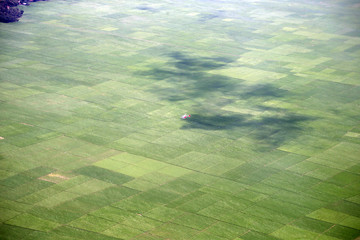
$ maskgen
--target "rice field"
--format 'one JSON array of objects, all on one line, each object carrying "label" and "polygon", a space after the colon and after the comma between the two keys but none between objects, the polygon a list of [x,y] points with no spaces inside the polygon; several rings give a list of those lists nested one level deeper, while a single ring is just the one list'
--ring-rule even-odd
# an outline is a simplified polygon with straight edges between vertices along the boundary
[{"label": "rice field", "polygon": [[[186,240],[291,240],[295,239],[352,240],[360,237],[360,2],[355,0],[320,1],[302,0],[287,1],[283,0],[190,0],[186,1],[122,0],[53,0],[22,7],[24,14],[19,22],[0,25],[0,239],[17,240],[81,240],[157,239]],[[181,119],[183,114],[190,114],[191,118]]]}]

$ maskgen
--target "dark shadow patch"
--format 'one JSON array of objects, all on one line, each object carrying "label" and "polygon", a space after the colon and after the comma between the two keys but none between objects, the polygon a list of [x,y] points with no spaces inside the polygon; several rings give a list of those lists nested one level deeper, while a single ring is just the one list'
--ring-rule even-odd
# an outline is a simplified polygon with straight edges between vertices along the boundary
[{"label": "dark shadow patch", "polygon": [[[159,81],[150,91],[159,96],[164,100],[173,102],[190,101],[194,103],[192,110],[192,117],[185,120],[182,129],[196,129],[216,131],[227,131],[227,136],[238,138],[245,133],[257,141],[268,145],[272,147],[276,147],[289,140],[297,137],[302,131],[304,126],[303,122],[313,120],[312,118],[294,113],[289,110],[278,107],[266,106],[264,102],[273,100],[286,98],[290,95],[289,91],[281,89],[270,83],[251,85],[245,85],[243,80],[215,74],[208,73],[209,71],[226,67],[236,59],[217,57],[197,57],[181,52],[174,52],[168,55],[169,59],[167,64],[161,68],[155,67],[149,71],[145,71],[137,74],[155,79]],[[221,109],[228,104],[235,104],[234,108],[239,108],[243,107],[245,111],[237,112],[228,111]],[[242,105],[236,105],[238,101]]]},{"label": "dark shadow patch", "polygon": [[211,74],[207,73],[207,71],[214,70],[225,66],[230,63],[235,59],[220,57],[213,58],[209,57],[194,57],[178,52],[174,52],[168,55],[170,59],[166,67],[160,68],[156,67],[148,71],[144,71],[137,74],[161,81],[166,81],[167,83],[171,83],[172,87],[157,87],[152,89],[151,91],[161,97],[162,99],[172,101],[179,101],[198,98],[205,97],[211,93],[217,92],[228,93],[231,95],[237,94],[234,91],[242,81],[242,80],[219,75]]},{"label": "dark shadow patch", "polygon": [[[263,117],[257,118],[253,116],[245,114],[233,114],[225,113],[222,115],[210,115],[194,114],[186,120],[185,124],[181,129],[198,129],[216,131],[228,131],[229,135],[238,136],[233,132],[243,128],[251,129],[251,132],[249,136],[258,141],[270,146],[278,146],[289,139],[294,138],[301,133],[303,128],[300,124],[305,121],[314,120],[309,117],[293,114],[285,111],[282,116]],[[241,135],[237,137],[241,137]]]},{"label": "dark shadow patch", "polygon": [[250,89],[246,91],[242,94],[242,98],[246,99],[253,98],[280,98],[285,96],[287,92],[286,90],[280,89],[270,84],[259,84],[248,88]]},{"label": "dark shadow patch", "polygon": [[142,5],[137,7],[136,8],[136,9],[144,11],[155,12],[159,11],[158,10],[154,8],[148,6]]},{"label": "dark shadow patch", "polygon": [[174,52],[168,55],[171,57],[175,60],[174,65],[177,68],[182,70],[193,71],[206,71],[219,68],[224,66],[228,63],[232,62],[232,60],[227,58],[214,58],[204,57],[196,58],[188,56],[180,52]]},{"label": "dark shadow patch", "polygon": [[222,115],[213,115],[197,114],[193,114],[192,117],[187,119],[186,123],[183,127],[183,129],[195,128],[207,130],[225,130],[232,129],[236,127],[244,126],[246,124],[247,120],[246,115],[236,114],[226,116]]},{"label": "dark shadow patch", "polygon": [[120,185],[130,181],[134,178],[133,177],[123,174],[98,167],[94,166],[87,166],[82,168],[81,168],[74,171],[74,173],[80,174],[107,182]]},{"label": "dark shadow patch", "polygon": [[295,138],[302,133],[303,129],[302,123],[308,121],[314,120],[314,118],[309,117],[295,114],[290,112],[286,111],[283,116],[268,117],[264,117],[257,121],[255,120],[256,128],[253,132],[253,137],[258,140],[266,144],[273,146],[279,146],[285,142],[291,139]]}]

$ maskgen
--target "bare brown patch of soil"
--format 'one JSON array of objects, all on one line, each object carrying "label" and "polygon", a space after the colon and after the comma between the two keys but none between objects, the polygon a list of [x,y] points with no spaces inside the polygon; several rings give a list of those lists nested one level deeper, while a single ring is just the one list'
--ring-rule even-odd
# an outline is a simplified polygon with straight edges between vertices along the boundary
[{"label": "bare brown patch of soil", "polygon": [[46,181],[56,183],[62,182],[62,181],[70,179],[70,178],[59,174],[51,173],[50,174],[37,178],[44,181]]},{"label": "bare brown patch of soil", "polygon": [[29,124],[25,123],[20,123],[20,124],[33,127],[34,125]]}]

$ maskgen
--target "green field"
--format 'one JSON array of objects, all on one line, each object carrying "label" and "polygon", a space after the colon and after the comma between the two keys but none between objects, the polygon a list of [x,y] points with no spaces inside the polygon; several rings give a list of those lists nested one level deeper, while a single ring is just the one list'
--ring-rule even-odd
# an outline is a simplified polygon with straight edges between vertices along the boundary
[{"label": "green field", "polygon": [[[0,239],[27,240],[108,240],[123,239],[268,240],[283,239],[352,240],[360,236],[360,4],[358,0],[295,1],[275,0],[161,0],[106,0],[52,0],[33,3],[24,9],[24,14],[18,23],[0,24]],[[185,121],[180,118],[184,114],[192,114]]]}]

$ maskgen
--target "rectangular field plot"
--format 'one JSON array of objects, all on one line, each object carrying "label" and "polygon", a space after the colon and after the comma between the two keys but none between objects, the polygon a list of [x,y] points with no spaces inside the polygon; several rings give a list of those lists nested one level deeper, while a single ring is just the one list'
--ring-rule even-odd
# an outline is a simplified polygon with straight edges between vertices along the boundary
[{"label": "rectangular field plot", "polygon": [[8,224],[22,227],[36,230],[43,231],[49,231],[55,228],[60,225],[53,222],[41,219],[29,214],[22,214],[24,215],[20,215],[6,222]]},{"label": "rectangular field plot", "polygon": [[360,40],[358,18],[360,6],[356,1],[306,1],[298,0],[283,2],[275,0],[251,1],[155,1],[79,0],[75,1],[37,1],[28,6],[16,6],[25,12],[18,22],[0,24],[0,239],[17,240],[49,239],[79,240],[83,239],[120,240],[142,239],[201,240],[282,240],[295,239],[352,240],[360,236]]}]

